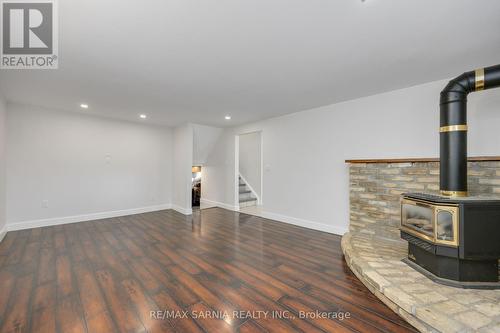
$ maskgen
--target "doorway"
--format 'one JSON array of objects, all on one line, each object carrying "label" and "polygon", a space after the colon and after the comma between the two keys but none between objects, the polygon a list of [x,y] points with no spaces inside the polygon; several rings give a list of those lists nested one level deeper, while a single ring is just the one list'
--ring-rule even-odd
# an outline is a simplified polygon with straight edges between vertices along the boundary
[{"label": "doorway", "polygon": [[262,145],[263,147],[262,131],[246,133],[237,136],[236,180],[237,188],[236,195],[239,211],[253,215],[260,215],[263,202],[263,153]]},{"label": "doorway", "polygon": [[201,170],[201,166],[193,166],[192,169],[192,208],[199,208],[200,206],[201,194],[201,179],[202,181],[201,174],[202,176]]}]

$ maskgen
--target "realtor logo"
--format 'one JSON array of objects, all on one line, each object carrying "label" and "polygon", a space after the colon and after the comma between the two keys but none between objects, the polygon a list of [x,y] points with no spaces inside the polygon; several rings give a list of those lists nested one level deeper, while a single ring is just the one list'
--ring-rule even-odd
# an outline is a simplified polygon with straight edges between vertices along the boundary
[{"label": "realtor logo", "polygon": [[58,65],[58,51],[57,10],[55,0],[33,0],[29,1],[9,0],[0,0],[1,8],[1,12],[0,16],[2,20],[1,29],[2,46],[1,59],[1,69],[57,69]]}]

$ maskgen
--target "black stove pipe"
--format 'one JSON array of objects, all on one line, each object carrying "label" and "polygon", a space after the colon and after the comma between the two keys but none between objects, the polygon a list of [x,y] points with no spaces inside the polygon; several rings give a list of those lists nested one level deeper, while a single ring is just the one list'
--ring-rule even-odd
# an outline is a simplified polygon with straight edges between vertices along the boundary
[{"label": "black stove pipe", "polygon": [[440,190],[442,195],[447,196],[467,196],[467,120],[466,116],[467,112],[467,96],[470,92],[493,88],[500,86],[500,64],[482,69],[467,72],[452,80],[448,84],[441,93],[440,102]]}]

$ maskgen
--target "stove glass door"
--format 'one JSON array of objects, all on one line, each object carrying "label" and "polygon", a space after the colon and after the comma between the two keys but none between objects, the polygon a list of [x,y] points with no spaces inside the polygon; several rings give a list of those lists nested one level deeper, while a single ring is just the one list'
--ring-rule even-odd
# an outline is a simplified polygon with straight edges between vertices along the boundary
[{"label": "stove glass door", "polygon": [[402,226],[406,227],[418,233],[426,236],[429,238],[434,239],[434,220],[433,222],[434,211],[432,206],[417,202],[407,201],[403,201],[402,206],[402,218],[401,220]]},{"label": "stove glass door", "polygon": [[437,206],[436,209],[436,241],[444,245],[458,246],[458,207],[444,206]]}]

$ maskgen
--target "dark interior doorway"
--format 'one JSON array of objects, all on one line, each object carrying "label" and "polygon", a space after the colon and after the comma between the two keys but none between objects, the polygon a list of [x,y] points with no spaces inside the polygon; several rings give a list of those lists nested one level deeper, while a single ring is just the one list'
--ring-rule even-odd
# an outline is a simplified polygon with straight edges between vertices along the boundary
[{"label": "dark interior doorway", "polygon": [[192,169],[192,207],[200,207],[201,191],[201,166],[193,166]]}]

